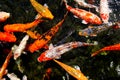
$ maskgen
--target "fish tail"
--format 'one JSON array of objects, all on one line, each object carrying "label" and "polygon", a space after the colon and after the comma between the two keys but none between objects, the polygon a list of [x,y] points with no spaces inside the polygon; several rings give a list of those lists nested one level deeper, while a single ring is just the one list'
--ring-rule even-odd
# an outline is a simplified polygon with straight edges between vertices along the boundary
[{"label": "fish tail", "polygon": [[104,50],[101,50],[103,49],[99,50],[91,54],[91,57],[94,57],[95,56],[102,51]]}]

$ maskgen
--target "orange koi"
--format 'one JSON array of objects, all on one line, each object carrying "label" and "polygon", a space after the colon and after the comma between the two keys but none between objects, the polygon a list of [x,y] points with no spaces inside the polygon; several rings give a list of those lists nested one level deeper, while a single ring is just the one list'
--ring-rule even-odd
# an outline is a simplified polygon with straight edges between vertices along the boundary
[{"label": "orange koi", "polygon": [[97,51],[90,55],[93,57],[97,55],[99,53],[103,51],[113,51],[117,50],[115,51],[120,50],[120,42],[119,44],[111,45],[112,46],[107,46]]},{"label": "orange koi", "polygon": [[10,13],[2,11],[0,13],[0,22],[4,22],[5,21],[10,17]]},{"label": "orange koi", "polygon": [[69,11],[79,18],[84,20],[85,22],[93,24],[102,24],[102,22],[100,18],[96,15],[92,13],[82,9],[76,8],[74,8],[68,5],[66,0],[64,0],[65,4],[66,7],[68,11]]},{"label": "orange koi", "polygon": [[79,70],[76,70],[76,69],[69,66],[65,64],[54,59],[54,61],[58,64],[64,69],[71,75],[78,80],[88,80],[86,76]]},{"label": "orange koi", "polygon": [[109,13],[111,12],[109,8],[108,1],[109,0],[100,0],[100,17],[101,17],[103,22],[106,23],[108,23],[109,17]]},{"label": "orange koi", "polygon": [[67,12],[65,16],[64,18],[64,19],[63,19],[56,25],[42,35],[42,37],[38,39],[32,44],[29,46],[29,51],[32,53],[37,50],[43,48],[51,39],[59,29],[64,21],[65,19],[66,15],[67,17]]},{"label": "orange koi", "polygon": [[36,32],[33,32],[29,30],[26,30],[28,31],[24,31],[33,39],[37,39],[41,37],[41,35]]},{"label": "orange koi", "polygon": [[45,71],[47,72],[43,75],[43,80],[50,80],[50,75],[52,71],[52,70],[53,69],[49,68]]},{"label": "orange koi", "polygon": [[0,35],[3,35],[1,36],[0,37],[1,42],[2,41],[11,42],[15,42],[16,41],[16,37],[14,35],[7,32],[0,32]]},{"label": "orange koi", "polygon": [[10,60],[10,59],[13,55],[12,56],[12,52],[11,50],[6,58],[4,63],[3,64],[1,69],[0,70],[0,79],[1,79],[6,71],[6,69]]},{"label": "orange koi", "polygon": [[43,20],[37,19],[33,21],[34,22],[24,24],[20,23],[14,24],[8,24],[4,26],[4,31],[9,32],[24,32],[26,30],[38,25],[39,23],[43,22]]},{"label": "orange koi", "polygon": [[43,6],[35,0],[30,0],[30,1],[32,5],[35,9],[43,18],[47,18],[52,20],[54,17],[50,11],[47,7]]}]

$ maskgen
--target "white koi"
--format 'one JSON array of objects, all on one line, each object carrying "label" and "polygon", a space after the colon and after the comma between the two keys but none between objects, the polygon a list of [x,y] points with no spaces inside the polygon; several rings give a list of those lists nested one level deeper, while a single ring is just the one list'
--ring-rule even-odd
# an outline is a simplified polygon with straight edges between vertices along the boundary
[{"label": "white koi", "polygon": [[85,0],[73,0],[81,6],[88,8],[95,8],[98,13],[99,9],[97,6],[90,4],[86,3]]},{"label": "white koi", "polygon": [[5,21],[10,17],[10,13],[2,11],[0,13],[0,22],[4,22]]},{"label": "white koi", "polygon": [[109,19],[109,15],[111,11],[108,4],[108,0],[100,0],[100,16],[102,19],[102,20],[105,24],[108,23]]},{"label": "white koi", "polygon": [[20,46],[15,46],[12,48],[14,55],[14,59],[16,60],[22,53],[26,46],[27,42],[27,41],[29,38],[29,36],[27,34],[22,40],[19,45]]}]

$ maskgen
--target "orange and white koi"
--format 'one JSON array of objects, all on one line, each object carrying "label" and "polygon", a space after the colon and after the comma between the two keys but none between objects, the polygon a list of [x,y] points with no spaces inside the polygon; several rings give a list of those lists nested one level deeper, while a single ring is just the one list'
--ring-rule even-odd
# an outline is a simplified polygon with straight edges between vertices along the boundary
[{"label": "orange and white koi", "polygon": [[92,57],[97,55],[99,53],[103,51],[120,51],[120,43],[117,44],[109,46],[107,46],[91,54]]},{"label": "orange and white koi", "polygon": [[7,32],[0,32],[1,37],[0,35],[0,41],[13,42],[17,41],[16,40],[16,38],[14,34],[11,34]]},{"label": "orange and white koi", "polygon": [[38,39],[34,41],[34,43],[29,46],[29,51],[32,53],[37,50],[43,48],[51,39],[55,34],[55,32],[56,34],[63,23],[65,19],[66,16],[67,16],[67,12],[65,16],[64,18],[64,19],[63,19],[56,25],[46,32]]},{"label": "orange and white koi", "polygon": [[20,56],[25,48],[26,47],[27,41],[29,38],[29,36],[27,34],[21,41],[19,45],[20,46],[14,46],[12,47],[14,56],[15,61],[19,56]]},{"label": "orange and white koi", "polygon": [[54,61],[58,64],[66,71],[72,76],[78,80],[88,80],[88,79],[81,71],[74,68],[61,62],[54,59]]},{"label": "orange and white koi", "polygon": [[115,25],[118,25],[114,23],[107,23],[109,24],[105,24],[98,26],[87,26],[89,27],[79,31],[79,35],[82,36],[97,36],[97,34],[108,29],[113,27],[114,29]]},{"label": "orange and white koi", "polygon": [[4,22],[5,21],[10,17],[10,13],[2,11],[0,13],[0,22]]},{"label": "orange and white koi", "polygon": [[85,0],[73,0],[81,6],[88,8],[95,8],[97,12],[99,11],[97,6],[90,4],[86,3]]},{"label": "orange and white koi", "polygon": [[4,26],[4,31],[9,32],[24,32],[26,30],[36,26],[40,23],[44,21],[43,20],[37,19],[32,22],[24,24],[20,23],[12,24],[8,24]]},{"label": "orange and white koi", "polygon": [[32,5],[35,9],[43,18],[47,18],[52,20],[54,17],[53,15],[47,7],[42,5],[35,0],[30,0],[30,1]]},{"label": "orange and white koi", "polygon": [[66,52],[67,52],[75,48],[83,46],[87,46],[96,45],[92,43],[78,42],[74,41],[76,42],[69,42],[55,47],[51,44],[50,43],[49,49],[42,53],[38,58],[38,60],[39,62],[46,61],[54,59],[59,59],[63,53],[64,54]]},{"label": "orange and white koi", "polygon": [[75,16],[79,18],[84,20],[86,23],[97,24],[102,24],[102,22],[100,18],[96,15],[88,11],[82,9],[76,8],[74,8],[68,5],[66,0],[64,0],[66,8],[68,8],[66,9],[75,15]]},{"label": "orange and white koi", "polygon": [[6,69],[12,56],[13,56],[12,53],[12,51],[10,51],[5,60],[5,61],[2,66],[0,70],[0,78],[1,80],[6,71]]},{"label": "orange and white koi", "polygon": [[108,23],[109,19],[109,13],[112,11],[109,9],[108,0],[100,0],[100,17],[101,17],[103,22],[106,23]]}]

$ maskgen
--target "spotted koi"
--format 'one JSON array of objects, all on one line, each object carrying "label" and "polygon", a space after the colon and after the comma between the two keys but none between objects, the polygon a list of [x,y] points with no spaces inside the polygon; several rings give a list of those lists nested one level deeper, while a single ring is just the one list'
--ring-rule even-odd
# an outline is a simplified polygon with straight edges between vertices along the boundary
[{"label": "spotted koi", "polygon": [[29,51],[32,53],[37,50],[43,48],[51,39],[55,34],[57,31],[58,33],[59,28],[60,28],[64,21],[66,16],[67,16],[67,14],[66,12],[64,19],[61,20],[58,24],[54,26],[49,30],[42,35],[42,37],[34,41],[34,43],[29,46]]},{"label": "spotted koi", "polygon": [[102,24],[102,22],[100,18],[96,15],[88,11],[82,9],[76,8],[74,8],[68,5],[66,0],[64,0],[65,5],[68,11],[69,11],[79,18],[83,20],[87,23],[96,24]]}]

